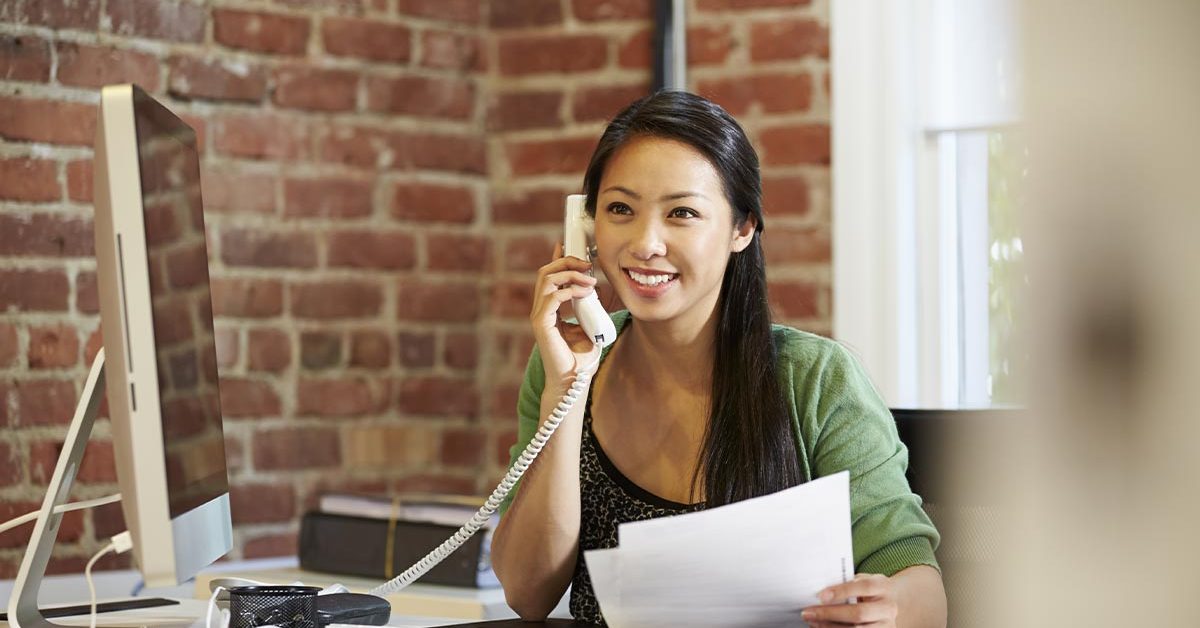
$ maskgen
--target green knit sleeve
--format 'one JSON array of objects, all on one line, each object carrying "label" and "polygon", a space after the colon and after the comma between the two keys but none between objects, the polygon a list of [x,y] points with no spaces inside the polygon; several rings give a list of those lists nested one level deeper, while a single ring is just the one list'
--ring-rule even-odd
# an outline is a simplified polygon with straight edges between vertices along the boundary
[{"label": "green knit sleeve", "polygon": [[[510,468],[531,440],[540,426],[540,402],[545,380],[544,370],[538,349],[535,345],[528,360],[523,381],[520,387],[517,406],[518,422],[518,435],[516,443],[510,448]],[[499,511],[502,517],[511,504],[520,486],[519,481],[500,504]]]},{"label": "green knit sleeve", "polygon": [[861,366],[845,348],[830,340],[807,335],[799,342],[805,347],[791,354],[808,362],[807,366],[794,365],[792,374],[802,440],[811,477],[822,477],[845,470],[850,472],[850,494],[853,550],[857,572],[890,575],[915,564],[938,567],[934,552],[940,536],[921,506],[921,498],[911,491],[905,475],[908,462],[907,448],[899,439],[894,419]]}]

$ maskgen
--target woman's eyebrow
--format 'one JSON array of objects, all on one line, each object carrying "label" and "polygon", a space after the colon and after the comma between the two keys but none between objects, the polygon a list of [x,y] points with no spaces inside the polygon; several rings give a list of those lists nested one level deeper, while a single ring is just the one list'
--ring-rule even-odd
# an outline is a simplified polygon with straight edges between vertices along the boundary
[{"label": "woman's eyebrow", "polygon": [[[663,201],[675,200],[690,197],[695,197],[707,199],[705,195],[699,192],[693,191],[681,191],[664,195],[658,200]],[[641,200],[641,196],[637,193],[629,189],[622,186],[618,186],[614,185],[609,187],[601,192],[606,193],[612,191],[620,192],[637,200]]]}]

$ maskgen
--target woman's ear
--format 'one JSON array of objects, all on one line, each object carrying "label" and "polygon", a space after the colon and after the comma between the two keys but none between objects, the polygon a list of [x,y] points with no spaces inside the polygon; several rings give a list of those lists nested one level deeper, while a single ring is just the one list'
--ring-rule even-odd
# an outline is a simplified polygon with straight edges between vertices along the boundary
[{"label": "woman's ear", "polygon": [[744,250],[752,241],[757,229],[757,220],[753,214],[748,214],[746,218],[741,225],[736,226],[733,232],[733,236],[731,242],[731,252],[738,253]]}]

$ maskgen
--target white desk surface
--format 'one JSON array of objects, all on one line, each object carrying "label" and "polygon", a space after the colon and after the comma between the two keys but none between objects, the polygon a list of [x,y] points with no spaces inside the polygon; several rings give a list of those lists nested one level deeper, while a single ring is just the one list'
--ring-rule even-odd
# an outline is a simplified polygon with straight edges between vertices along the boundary
[{"label": "white desk surface", "polygon": [[[207,599],[195,599],[196,583],[188,582],[174,587],[146,588],[137,591],[137,597],[161,597],[181,600],[181,605],[151,608],[101,614],[97,616],[97,626],[133,625],[190,626],[204,618],[207,607]],[[42,606],[85,604],[90,600],[83,574],[71,574],[45,577],[38,600]],[[98,601],[131,598],[140,581],[140,574],[133,570],[94,572],[93,579],[96,586]],[[218,563],[205,570],[202,574],[236,575],[278,570],[284,572],[295,569],[298,563],[294,557]],[[388,625],[400,628],[412,628],[467,623],[477,619],[393,614]],[[84,615],[68,618],[57,618],[52,621],[65,625],[88,626],[89,616]],[[12,588],[12,580],[0,581],[0,599],[6,607]],[[488,599],[495,597],[497,590],[481,590],[477,594]],[[454,590],[455,597],[470,597],[475,590]],[[432,591],[450,588],[446,587],[430,587]],[[516,617],[509,610],[506,615]],[[8,624],[0,622],[0,627]]]}]

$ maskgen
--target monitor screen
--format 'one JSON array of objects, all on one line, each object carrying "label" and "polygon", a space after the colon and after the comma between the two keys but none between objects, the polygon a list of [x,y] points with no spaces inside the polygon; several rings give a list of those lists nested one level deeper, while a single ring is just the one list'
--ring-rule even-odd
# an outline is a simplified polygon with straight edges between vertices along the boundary
[{"label": "monitor screen", "polygon": [[194,132],[139,89],[134,91],[134,117],[144,216],[152,317],[166,468],[169,514],[173,519],[228,492],[208,270],[207,252],[200,189],[200,174]]}]

